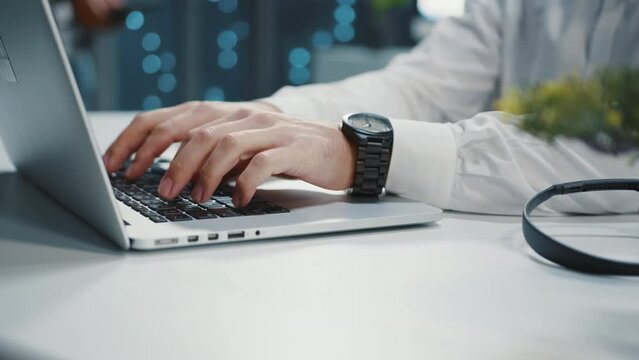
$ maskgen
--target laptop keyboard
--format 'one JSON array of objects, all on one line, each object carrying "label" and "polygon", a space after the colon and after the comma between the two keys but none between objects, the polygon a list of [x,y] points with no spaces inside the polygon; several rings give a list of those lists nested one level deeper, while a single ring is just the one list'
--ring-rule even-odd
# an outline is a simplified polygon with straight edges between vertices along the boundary
[{"label": "laptop keyboard", "polygon": [[236,208],[232,201],[232,187],[222,187],[215,191],[214,195],[206,203],[200,204],[193,202],[190,194],[191,190],[190,183],[175,200],[165,200],[160,197],[157,188],[163,175],[153,172],[149,172],[136,181],[131,182],[124,178],[120,172],[110,177],[110,181],[114,191],[116,199],[145,217],[156,223],[175,222],[208,219],[286,213],[290,211],[273,203],[254,198],[245,208]]}]

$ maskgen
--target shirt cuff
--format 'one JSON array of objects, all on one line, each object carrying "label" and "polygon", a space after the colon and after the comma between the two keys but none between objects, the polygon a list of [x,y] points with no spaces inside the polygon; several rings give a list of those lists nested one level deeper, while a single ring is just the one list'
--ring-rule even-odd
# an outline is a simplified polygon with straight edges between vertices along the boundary
[{"label": "shirt cuff", "polygon": [[452,130],[448,124],[392,119],[394,139],[391,161],[386,186],[386,191],[411,199],[424,202],[443,209],[447,208],[451,194],[457,161],[456,141]]}]

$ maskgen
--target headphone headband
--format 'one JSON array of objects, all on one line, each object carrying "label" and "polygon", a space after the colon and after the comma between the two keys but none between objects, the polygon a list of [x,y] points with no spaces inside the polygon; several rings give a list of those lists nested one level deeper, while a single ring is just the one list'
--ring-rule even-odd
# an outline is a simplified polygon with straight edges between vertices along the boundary
[{"label": "headphone headband", "polygon": [[614,190],[624,190],[639,191],[639,180],[627,179],[606,179],[604,180],[593,180],[572,182],[554,185],[538,193],[526,202],[523,213],[522,222],[524,236],[528,244],[541,256],[555,263],[580,272],[605,275],[639,275],[639,264],[612,260],[603,258],[588,254],[563,244],[557,241],[543,232],[532,223],[530,216],[533,210],[546,201],[555,196],[583,192]]}]

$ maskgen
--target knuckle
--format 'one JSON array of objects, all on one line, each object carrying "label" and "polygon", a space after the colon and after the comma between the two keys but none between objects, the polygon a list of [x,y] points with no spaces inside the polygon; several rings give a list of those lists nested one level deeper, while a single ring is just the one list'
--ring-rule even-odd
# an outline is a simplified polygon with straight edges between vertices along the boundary
[{"label": "knuckle", "polygon": [[171,137],[172,133],[172,128],[170,124],[166,122],[164,122],[155,127],[152,133],[155,136],[161,138],[167,138]]},{"label": "knuckle", "polygon": [[240,108],[233,113],[233,117],[237,119],[242,119],[251,116],[253,112],[250,109],[246,108]]},{"label": "knuckle", "polygon": [[271,163],[272,159],[269,155],[263,152],[254,156],[253,160],[252,161],[256,167],[260,168],[264,167],[268,167]]},{"label": "knuckle", "polygon": [[149,119],[149,115],[147,112],[143,112],[136,115],[132,121],[132,125],[133,124],[138,126],[146,124],[146,121],[147,123]]},{"label": "knuckle", "polygon": [[256,125],[261,126],[269,126],[273,123],[273,119],[272,118],[269,114],[261,113],[255,115],[251,117],[251,119]]},{"label": "knuckle", "polygon": [[197,128],[199,129],[194,129],[189,132],[190,139],[197,142],[208,142],[214,138],[215,136],[215,132],[213,129],[207,128]]},{"label": "knuckle", "polygon": [[237,135],[235,134],[228,134],[224,136],[220,142],[220,145],[223,149],[228,150],[235,148],[239,145],[239,139]]}]

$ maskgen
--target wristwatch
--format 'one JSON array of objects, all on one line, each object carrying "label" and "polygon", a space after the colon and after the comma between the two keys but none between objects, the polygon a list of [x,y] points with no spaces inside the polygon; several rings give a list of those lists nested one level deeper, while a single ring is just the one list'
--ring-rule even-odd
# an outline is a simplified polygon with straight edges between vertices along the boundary
[{"label": "wristwatch", "polygon": [[357,146],[357,158],[355,176],[350,195],[367,196],[376,196],[382,193],[386,183],[390,163],[393,141],[393,132],[392,125],[389,119],[383,116],[369,113],[346,114],[343,118],[341,130],[348,140]]}]

